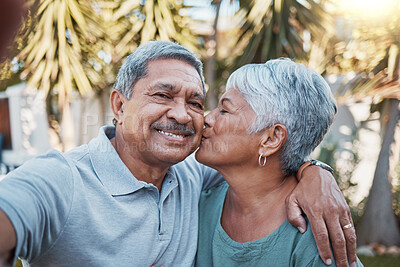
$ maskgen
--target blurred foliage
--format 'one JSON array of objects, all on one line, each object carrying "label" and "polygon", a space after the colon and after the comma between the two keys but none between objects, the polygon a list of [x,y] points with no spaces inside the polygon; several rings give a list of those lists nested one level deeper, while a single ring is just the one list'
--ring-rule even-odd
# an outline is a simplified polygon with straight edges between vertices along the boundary
[{"label": "blurred foliage", "polygon": [[[218,90],[216,95],[220,94],[224,90],[226,81],[230,73],[245,64],[252,63],[262,63],[273,58],[284,57],[288,57],[307,64],[313,50],[322,50],[319,55],[318,64],[328,62],[329,58],[325,52],[330,39],[334,36],[334,29],[333,18],[330,13],[325,10],[325,3],[331,2],[326,0],[319,1],[309,0],[302,1],[290,0],[281,0],[277,1],[267,0],[257,0],[253,1],[247,0],[240,0],[240,8],[235,15],[231,22],[235,25],[229,32],[221,34],[222,42],[218,41],[218,44],[223,43],[223,49],[228,51],[228,57],[222,58],[218,58],[216,74],[217,80],[215,83]],[[321,59],[321,54],[326,60]]]},{"label": "blurred foliage", "polygon": [[101,26],[96,18],[96,14],[88,1],[43,0],[35,3],[31,8],[29,16],[17,40],[18,52],[12,65],[18,64],[19,68],[14,68],[13,71],[17,72],[22,80],[27,79],[27,88],[38,88],[47,94],[51,91],[59,97],[60,106],[73,90],[77,89],[82,96],[86,96],[92,88],[97,86],[102,75],[100,66],[97,70],[88,64],[92,60],[101,61],[96,50],[97,46],[104,38],[104,33]]},{"label": "blurred foliage", "polygon": [[[357,100],[368,97],[375,103],[383,103],[386,107],[390,102],[395,107],[400,95],[399,73],[400,69],[399,59],[400,35],[398,30],[400,26],[400,8],[399,1],[385,1],[379,6],[375,1],[375,8],[384,7],[381,12],[370,10],[369,16],[362,16],[360,11],[352,10],[348,12],[360,13],[343,19],[351,26],[350,31],[351,35],[345,35],[335,48],[333,61],[334,65],[329,71],[336,72],[352,76],[347,83],[342,86],[339,91],[339,102],[343,102],[349,99]],[[381,132],[386,133],[381,135],[382,141],[373,181],[368,198],[362,202],[363,214],[357,231],[359,244],[377,243],[388,244],[398,244],[400,236],[398,224],[394,219],[395,209],[398,202],[395,195],[392,200],[390,187],[384,187],[392,177],[385,168],[390,165],[390,159],[397,155],[391,154],[390,146],[394,144],[395,127],[398,122],[397,112],[389,112],[379,108],[381,125]],[[386,228],[379,227],[385,223]],[[393,186],[392,190],[396,190]]]},{"label": "blurred foliage", "polygon": [[193,51],[198,51],[196,44],[197,38],[189,29],[190,17],[180,15],[179,11],[183,5],[182,1],[169,0],[151,1],[127,0],[105,0],[101,1],[83,0],[37,0],[30,2],[30,12],[17,38],[17,46],[13,52],[14,57],[2,64],[0,75],[0,88],[3,89],[19,80],[27,80],[27,88],[36,88],[43,91],[51,98],[56,98],[60,109],[71,96],[72,91],[76,91],[84,97],[93,92],[100,94],[105,90],[109,89],[113,82],[122,60],[140,44],[154,39],[178,41]]},{"label": "blurred foliage", "polygon": [[[205,53],[199,46],[203,37],[194,33],[190,25],[194,21],[191,17],[183,15],[182,9],[187,8],[183,1],[169,0],[148,1],[134,0],[31,0],[30,15],[19,35],[14,59],[4,63],[0,76],[0,88],[4,89],[19,79],[27,80],[28,86],[42,90],[57,98],[61,108],[66,98],[70,97],[71,91],[77,90],[83,97],[91,92],[100,93],[109,89],[124,58],[140,44],[154,39],[167,40],[175,40],[200,55]],[[333,31],[332,19],[323,7],[326,1],[307,0],[303,1],[290,0],[268,1],[255,1],[241,0],[241,8],[233,19],[236,23],[233,32],[228,33],[232,51],[229,57],[217,63],[218,86],[224,84],[229,72],[246,63],[261,61],[281,56],[288,56],[300,59],[307,59],[309,52],[309,44],[315,41],[330,38]]]},{"label": "blurred foliage", "polygon": [[322,39],[332,37],[333,33],[333,21],[331,15],[324,10],[324,1],[304,0],[306,1],[286,0],[273,1],[258,0],[254,1],[244,0],[241,3],[242,7],[236,15],[239,25],[238,32],[234,34],[235,38],[235,47],[233,51],[233,68],[235,69],[247,63],[261,63],[270,59],[284,56],[299,59],[308,59],[309,45],[315,41],[321,42]]},{"label": "blurred foliage", "polygon": [[351,178],[352,178],[354,170],[355,170],[359,162],[358,149],[358,138],[355,133],[353,137],[353,144],[352,149],[347,149],[339,148],[337,144],[328,137],[324,139],[319,148],[319,154],[317,158],[321,161],[326,163],[332,167],[335,171],[334,176],[338,185],[350,207],[354,221],[361,215],[359,209],[360,205],[358,203],[354,203],[351,196],[354,192],[354,189],[356,189],[357,183],[352,182]]},{"label": "blurred foliage", "polygon": [[138,45],[154,39],[161,40],[171,40],[176,41],[185,46],[190,50],[194,52],[198,52],[198,38],[192,31],[189,26],[192,20],[189,16],[184,16],[179,13],[183,7],[183,1],[169,0],[144,1],[132,0],[124,0],[106,1],[97,1],[96,4],[101,12],[105,27],[114,46],[114,61],[117,62],[135,50]]},{"label": "blurred foliage", "polygon": [[359,255],[358,256],[363,265],[367,267],[383,267],[381,266],[390,267],[396,267],[400,266],[400,259],[399,257],[385,256],[373,256],[375,257]]},{"label": "blurred foliage", "polygon": [[351,33],[350,37],[345,36],[336,40],[337,41],[330,54],[335,55],[332,59],[331,64],[327,65],[327,73],[350,73],[353,78],[349,83],[343,86],[340,101],[350,98],[361,99],[367,96],[373,97],[378,101],[383,98],[396,98],[400,99],[399,72],[398,65],[399,67],[400,27],[400,6],[396,1],[392,1],[393,5],[387,6],[385,16],[381,16],[376,18],[357,16],[349,17],[345,18],[347,24],[346,27],[350,29]]}]

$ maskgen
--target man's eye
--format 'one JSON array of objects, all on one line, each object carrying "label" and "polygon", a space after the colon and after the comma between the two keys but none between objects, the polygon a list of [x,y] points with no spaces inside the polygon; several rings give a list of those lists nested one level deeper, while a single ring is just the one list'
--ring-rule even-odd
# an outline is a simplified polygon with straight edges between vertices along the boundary
[{"label": "man's eye", "polygon": [[220,112],[222,114],[228,113],[229,112],[223,109],[221,109]]},{"label": "man's eye", "polygon": [[167,94],[161,93],[157,93],[153,95],[161,98],[163,98],[170,99],[171,97]]},{"label": "man's eye", "polygon": [[189,104],[196,107],[197,108],[203,109],[203,107],[200,103],[196,102],[190,102]]}]

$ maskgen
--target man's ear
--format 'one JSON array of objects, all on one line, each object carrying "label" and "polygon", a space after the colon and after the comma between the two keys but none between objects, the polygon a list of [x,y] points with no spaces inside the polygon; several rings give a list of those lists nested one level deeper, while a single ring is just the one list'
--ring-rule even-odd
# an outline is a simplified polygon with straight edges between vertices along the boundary
[{"label": "man's ear", "polygon": [[124,110],[124,104],[127,100],[127,98],[119,91],[115,89],[111,92],[110,97],[110,102],[112,111],[114,115],[114,117],[117,121],[117,122],[121,124],[122,122],[122,118]]},{"label": "man's ear", "polygon": [[263,154],[263,156],[269,156],[276,153],[277,152],[281,149],[286,141],[287,137],[287,130],[285,126],[281,124],[276,124],[265,130],[262,134],[261,142],[259,150],[259,154]]}]

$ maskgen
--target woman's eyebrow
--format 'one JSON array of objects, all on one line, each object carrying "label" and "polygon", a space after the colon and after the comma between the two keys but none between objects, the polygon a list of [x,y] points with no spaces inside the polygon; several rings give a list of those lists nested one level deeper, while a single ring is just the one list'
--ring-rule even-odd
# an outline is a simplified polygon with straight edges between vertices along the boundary
[{"label": "woman's eyebrow", "polygon": [[224,98],[222,99],[221,100],[221,105],[223,105],[227,103],[231,105],[233,105],[232,101],[228,98]]}]

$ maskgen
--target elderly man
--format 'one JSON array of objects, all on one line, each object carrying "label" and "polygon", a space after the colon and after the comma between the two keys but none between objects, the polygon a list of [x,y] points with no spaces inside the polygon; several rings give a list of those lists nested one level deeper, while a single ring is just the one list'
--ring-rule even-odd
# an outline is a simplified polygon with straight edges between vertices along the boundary
[{"label": "elderly man", "polygon": [[[13,263],[19,257],[28,260],[32,266],[113,266],[193,266],[197,246],[198,204],[201,191],[221,182],[222,178],[216,171],[198,163],[190,154],[197,148],[201,140],[203,125],[203,107],[205,94],[202,64],[195,55],[182,46],[171,42],[153,41],[139,47],[124,63],[119,72],[110,98],[115,127],[100,128],[99,135],[87,144],[64,153],[53,150],[28,162],[11,173],[0,184],[0,254],[3,262]],[[317,240],[322,257],[329,265],[331,256],[328,235],[335,237],[332,241],[338,266],[347,266],[347,253],[351,263],[355,258],[355,241],[354,228],[343,231],[341,226],[352,224],[347,206],[330,173],[318,167],[307,167],[304,172],[302,180],[288,199],[288,217],[302,232],[305,226],[299,205],[308,216]]]}]

